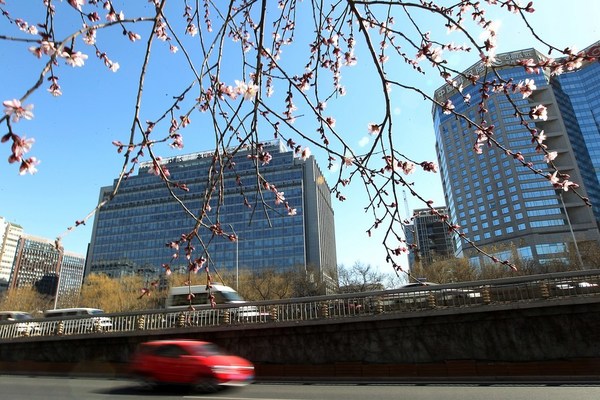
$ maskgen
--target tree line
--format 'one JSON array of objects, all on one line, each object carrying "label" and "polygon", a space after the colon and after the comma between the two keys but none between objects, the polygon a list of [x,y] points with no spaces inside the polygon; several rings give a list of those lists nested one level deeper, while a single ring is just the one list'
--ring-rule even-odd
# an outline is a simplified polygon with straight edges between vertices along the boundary
[{"label": "tree line", "polygon": [[[339,265],[337,269],[337,287],[335,291],[339,293],[354,293],[398,288],[407,283],[418,279],[439,283],[464,282],[580,269],[578,262],[568,257],[541,263],[521,258],[514,247],[502,251],[509,251],[517,266],[517,270],[501,268],[491,262],[474,269],[466,258],[446,257],[434,257],[432,262],[424,264],[418,260],[414,263],[408,276],[385,273],[373,265],[357,262],[350,266]],[[78,307],[102,308],[105,312],[124,312],[163,308],[170,287],[188,285],[206,285],[205,274],[184,274],[174,273],[153,286],[151,290],[143,289],[149,286],[142,276],[129,276],[111,278],[103,274],[90,274],[85,280],[79,293],[62,295],[56,302],[57,308]],[[218,274],[213,281],[233,287],[244,298],[249,301],[274,300],[321,295],[327,293],[326,283],[315,274],[292,270],[283,272],[271,268],[261,271],[240,271],[238,275],[229,271]],[[0,297],[0,310],[17,310],[39,315],[42,311],[54,308],[55,297],[38,293],[35,287],[13,288]],[[587,269],[600,268],[600,248],[594,244],[580,248]],[[493,253],[501,249],[487,249]]]}]

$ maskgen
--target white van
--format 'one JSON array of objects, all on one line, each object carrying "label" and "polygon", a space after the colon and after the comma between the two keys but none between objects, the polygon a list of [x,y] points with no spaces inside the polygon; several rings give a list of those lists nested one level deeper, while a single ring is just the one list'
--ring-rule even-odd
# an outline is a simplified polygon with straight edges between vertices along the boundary
[{"label": "white van", "polygon": [[38,322],[33,322],[31,321],[33,318],[31,314],[26,312],[20,311],[0,311],[0,322],[16,322],[16,334],[21,335],[27,336],[41,333],[41,328]]},{"label": "white van", "polygon": [[66,333],[82,333],[86,331],[101,331],[110,330],[113,326],[112,321],[109,317],[101,316],[105,313],[102,309],[92,308],[68,308],[64,309],[60,309],[46,310],[43,317],[55,319],[65,318],[63,322]]},{"label": "white van", "polygon": [[[212,308],[209,298],[209,293],[213,295],[216,304],[242,304],[247,302],[232,288],[221,284],[212,284],[210,290],[204,285],[180,286],[171,288],[164,307],[169,310],[190,310],[190,305],[196,310],[204,310]],[[242,306],[231,310],[237,319],[246,319],[259,316],[258,310],[256,306]],[[193,295],[190,303],[190,293]]]},{"label": "white van", "polygon": [[[210,308],[211,304],[209,298],[209,290],[205,285],[194,285],[190,286],[180,286],[171,288],[165,304],[167,309],[186,310],[190,307],[190,293],[193,294],[191,304],[194,308]],[[220,304],[235,303],[245,303],[245,301],[233,288],[219,284],[213,284],[210,289],[210,293],[214,296],[215,303]]]}]

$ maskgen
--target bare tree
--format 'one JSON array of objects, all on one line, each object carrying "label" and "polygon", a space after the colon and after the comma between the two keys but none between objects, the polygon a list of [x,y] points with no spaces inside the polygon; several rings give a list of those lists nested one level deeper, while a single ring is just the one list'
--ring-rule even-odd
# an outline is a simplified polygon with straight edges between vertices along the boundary
[{"label": "bare tree", "polygon": [[[469,265],[469,261],[464,258],[447,257],[445,258],[438,259],[426,265],[418,263],[414,266],[411,272],[413,277],[431,282],[440,283],[446,283],[466,281],[471,281],[477,279],[477,271]],[[505,273],[512,270],[499,269]]]},{"label": "bare tree", "polygon": [[293,293],[292,286],[294,272],[281,272],[274,269],[268,269],[255,271],[247,270],[239,271],[237,278],[233,272],[229,271],[222,274],[225,285],[228,282],[239,282],[239,287],[229,284],[232,287],[246,300],[252,301],[282,299],[292,297]]},{"label": "bare tree", "polygon": [[349,293],[371,291],[384,289],[384,282],[387,276],[369,264],[365,264],[357,262],[350,267],[346,267],[342,265],[338,267],[338,271],[340,292],[345,293]]},{"label": "bare tree", "polygon": [[[33,118],[32,94],[45,90],[57,98],[64,92],[78,90],[59,79],[68,74],[63,65],[86,68],[94,54],[109,73],[117,72],[122,63],[139,63],[134,93],[123,93],[117,87],[112,95],[131,98],[132,119],[113,140],[117,154],[124,159],[121,172],[108,201],[118,194],[122,183],[147,156],[153,161],[155,175],[195,222],[194,227],[169,242],[178,258],[189,260],[190,272],[209,267],[207,245],[200,237],[201,230],[234,241],[238,238],[220,223],[218,210],[223,205],[224,171],[234,171],[238,151],[249,148],[256,168],[252,184],[238,183],[239,201],[257,212],[269,213],[279,210],[293,215],[299,205],[287,203],[283,194],[260,171],[272,158],[262,145],[266,138],[281,138],[298,157],[305,158],[318,151],[328,160],[328,168],[339,171],[331,189],[337,201],[345,201],[347,185],[362,185],[367,195],[366,209],[374,222],[368,233],[376,229],[383,230],[382,246],[386,249],[386,262],[398,271],[410,246],[403,234],[404,221],[399,208],[403,189],[434,212],[432,204],[417,192],[409,176],[417,169],[434,174],[438,166],[431,160],[421,160],[404,153],[397,143],[403,131],[392,110],[391,91],[410,92],[473,126],[474,151],[488,144],[558,189],[576,191],[577,186],[553,162],[557,152],[547,148],[537,130],[529,127],[535,149],[546,156],[550,172],[534,170],[529,160],[495,140],[494,127],[486,122],[485,99],[481,104],[481,113],[474,119],[456,112],[452,102],[438,103],[427,90],[409,83],[411,74],[437,80],[462,93],[460,81],[480,87],[484,99],[490,92],[504,93],[525,127],[547,116],[544,105],[527,110],[519,109],[509,94],[516,92],[528,96],[534,89],[530,83],[505,80],[496,72],[496,28],[487,11],[505,12],[514,24],[521,22],[548,51],[559,57],[537,64],[529,60],[514,60],[514,64],[534,73],[543,69],[555,74],[576,67],[594,57],[569,48],[559,49],[539,38],[528,23],[527,15],[535,11],[531,2],[522,5],[515,0],[459,1],[284,1],[232,0],[228,2],[150,0],[151,6],[107,0],[44,0],[28,15],[11,15],[12,0],[0,0],[0,12],[4,25],[0,40],[29,48],[31,62],[40,59],[36,76],[6,76],[1,79],[21,79],[34,82],[21,93],[5,93],[5,113],[0,119],[6,130],[1,141],[10,144],[9,161],[17,164],[21,173],[35,173],[38,165],[32,140],[24,136],[21,122]],[[180,196],[188,190],[186,182],[174,181],[160,155],[167,147],[182,149],[186,134],[197,126],[214,138],[213,164],[207,174],[203,206],[194,210],[186,208]],[[335,104],[347,96],[364,96],[347,91],[342,77],[360,62],[366,72],[378,78],[377,86],[371,88],[369,101],[377,101],[382,108],[363,129],[374,138],[366,152],[354,147],[348,133],[336,128]],[[488,68],[483,76],[460,73],[448,60],[449,53],[476,52]],[[116,61],[112,56],[118,40],[132,42],[131,58]],[[169,95],[148,109],[146,92],[158,88]],[[167,61],[171,73],[157,72],[171,52],[184,55]],[[451,224],[447,215],[438,215],[454,233],[464,236],[459,226]],[[85,223],[105,202],[101,203],[69,229]],[[256,191],[256,203],[248,204],[247,190]],[[434,28],[452,32],[449,38],[439,36]],[[214,217],[207,217],[208,209],[217,210]],[[509,260],[493,260],[510,266]],[[170,272],[168,259],[163,268]]]}]

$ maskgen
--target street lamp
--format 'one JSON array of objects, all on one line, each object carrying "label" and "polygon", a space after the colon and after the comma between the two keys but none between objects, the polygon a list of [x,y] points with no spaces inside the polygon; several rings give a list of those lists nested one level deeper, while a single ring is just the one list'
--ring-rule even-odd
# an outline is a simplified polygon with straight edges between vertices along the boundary
[{"label": "street lamp", "polygon": [[562,206],[564,210],[570,233],[572,237],[575,250],[579,265],[582,270],[584,268],[582,259],[577,242],[572,226],[568,213],[563,197],[562,191],[559,191],[559,196],[561,200]]},{"label": "street lamp", "polygon": [[232,225],[230,223],[229,225],[235,237],[236,251],[235,260],[236,280],[236,291],[240,290],[239,289],[239,238]]},{"label": "street lamp", "polygon": [[60,287],[62,274],[62,268],[60,268],[58,275],[57,285],[54,302],[54,306],[53,309],[57,309],[58,300]]}]

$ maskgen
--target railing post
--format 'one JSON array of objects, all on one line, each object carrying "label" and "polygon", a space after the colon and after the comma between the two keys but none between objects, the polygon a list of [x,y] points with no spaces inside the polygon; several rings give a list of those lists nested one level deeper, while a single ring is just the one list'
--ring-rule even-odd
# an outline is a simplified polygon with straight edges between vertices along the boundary
[{"label": "railing post", "polygon": [[137,330],[143,330],[145,326],[145,318],[143,315],[139,315],[136,321],[136,326]]},{"label": "railing post", "polygon": [[276,306],[273,306],[270,311],[270,319],[275,322],[278,321],[278,311]]},{"label": "railing post", "polygon": [[63,321],[59,321],[56,326],[55,331],[55,335],[63,335],[64,331],[64,323]]},{"label": "railing post", "polygon": [[223,317],[223,321],[225,324],[229,324],[230,322],[230,313],[228,310],[224,312]]},{"label": "railing post", "polygon": [[378,314],[382,314],[384,310],[383,303],[384,302],[380,299],[377,299],[376,306],[376,313]]},{"label": "railing post", "polygon": [[180,313],[177,318],[176,325],[179,329],[180,328],[185,326],[185,317],[184,313]]},{"label": "railing post", "polygon": [[437,307],[436,306],[436,300],[434,294],[431,292],[429,292],[427,299],[427,301],[428,307],[433,308]]},{"label": "railing post", "polygon": [[329,316],[329,307],[327,303],[322,303],[321,306],[321,314],[323,318],[328,318]]},{"label": "railing post", "polygon": [[545,281],[541,281],[539,286],[540,286],[541,297],[545,299],[549,298],[550,296],[549,289],[547,284]]},{"label": "railing post", "polygon": [[484,304],[490,304],[491,302],[491,297],[489,288],[486,286],[487,287],[483,287],[481,291],[482,293],[482,297]]}]

